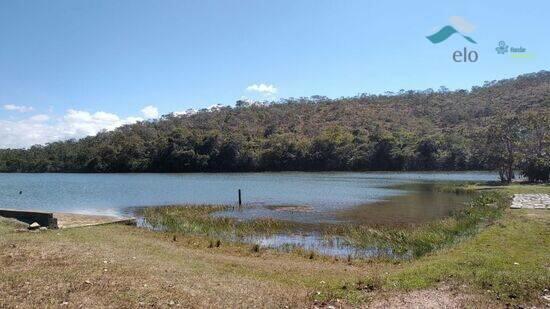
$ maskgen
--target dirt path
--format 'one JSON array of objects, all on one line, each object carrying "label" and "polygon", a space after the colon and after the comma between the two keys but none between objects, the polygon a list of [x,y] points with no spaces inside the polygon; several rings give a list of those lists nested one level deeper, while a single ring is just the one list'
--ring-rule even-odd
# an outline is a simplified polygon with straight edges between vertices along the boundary
[{"label": "dirt path", "polygon": [[498,308],[502,306],[495,303],[487,302],[487,300],[480,300],[479,296],[474,295],[466,291],[446,285],[442,285],[437,288],[384,295],[376,297],[370,305],[369,303],[369,308],[377,309],[388,308],[443,308],[447,309],[460,308]]}]

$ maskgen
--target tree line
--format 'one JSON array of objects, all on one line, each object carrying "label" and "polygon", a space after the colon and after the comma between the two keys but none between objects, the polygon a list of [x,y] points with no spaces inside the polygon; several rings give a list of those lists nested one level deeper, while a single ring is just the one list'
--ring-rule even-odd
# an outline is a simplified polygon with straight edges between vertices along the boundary
[{"label": "tree line", "polygon": [[71,140],[33,146],[28,149],[0,149],[0,171],[5,172],[238,172],[263,171],[383,171],[482,170],[498,170],[503,181],[510,181],[518,169],[532,181],[548,181],[550,166],[549,143],[550,72],[543,71],[505,80],[488,82],[481,86],[466,90],[450,91],[443,86],[439,90],[403,91],[378,95],[365,94],[334,99],[319,96],[284,99],[278,102],[264,102],[252,104],[239,100],[234,107],[224,107],[214,110],[203,110],[191,115],[165,115],[158,120],[141,122],[78,140]]}]

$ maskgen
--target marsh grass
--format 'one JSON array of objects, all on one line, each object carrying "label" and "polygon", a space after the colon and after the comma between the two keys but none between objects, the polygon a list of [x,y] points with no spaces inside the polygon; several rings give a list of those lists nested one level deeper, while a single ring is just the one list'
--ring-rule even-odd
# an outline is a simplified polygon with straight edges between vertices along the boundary
[{"label": "marsh grass", "polygon": [[138,212],[153,228],[173,232],[224,238],[239,237],[258,234],[271,234],[290,230],[296,225],[292,223],[268,218],[264,218],[253,220],[239,220],[232,218],[211,216],[213,213],[232,209],[232,206],[216,205],[185,205],[181,206],[168,206],[144,208]]},{"label": "marsh grass", "polygon": [[490,225],[501,216],[507,206],[506,197],[496,192],[482,194],[475,198],[466,208],[456,212],[447,218],[419,225],[407,227],[382,227],[374,229],[367,226],[347,226],[342,233],[355,245],[360,247],[373,246],[390,249],[398,256],[407,256],[418,257],[440,248],[453,244],[462,238],[471,236],[484,226]]},{"label": "marsh grass", "polygon": [[442,182],[444,183],[439,183],[435,184],[432,186],[432,190],[439,192],[449,193],[462,194],[472,194],[478,192],[478,188],[476,187],[476,183],[472,182],[462,182],[458,183],[448,182],[449,183]]},{"label": "marsh grass", "polygon": [[[316,225],[316,232],[325,239],[333,239],[341,236],[353,246],[359,248],[375,248],[380,249],[381,255],[377,258],[390,259],[416,258],[443,247],[456,243],[461,239],[475,234],[481,227],[489,225],[501,216],[507,204],[503,195],[497,192],[487,192],[476,197],[466,208],[456,212],[447,218],[427,223],[401,227],[375,227],[366,225],[348,224],[322,224]],[[291,233],[297,230],[312,229],[304,224],[266,218],[251,220],[239,220],[232,218],[212,216],[213,213],[231,209],[231,206],[215,205],[193,205],[191,206],[170,206],[147,208],[141,209],[141,214],[150,225],[157,229],[180,233],[206,236],[212,239],[236,240],[243,236],[266,235],[271,235],[279,233]]]}]

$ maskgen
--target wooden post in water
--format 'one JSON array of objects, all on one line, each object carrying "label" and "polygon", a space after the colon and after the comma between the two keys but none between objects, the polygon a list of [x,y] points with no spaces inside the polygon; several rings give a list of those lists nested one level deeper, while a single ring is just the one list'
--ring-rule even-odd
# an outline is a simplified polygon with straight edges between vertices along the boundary
[{"label": "wooden post in water", "polygon": [[238,202],[239,208],[242,204],[241,193],[241,189],[238,189]]}]

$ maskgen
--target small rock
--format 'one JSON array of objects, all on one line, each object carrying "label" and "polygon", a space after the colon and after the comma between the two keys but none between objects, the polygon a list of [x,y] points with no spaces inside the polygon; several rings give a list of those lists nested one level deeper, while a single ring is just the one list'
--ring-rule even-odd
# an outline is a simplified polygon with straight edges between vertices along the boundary
[{"label": "small rock", "polygon": [[61,304],[61,306],[67,306],[69,303],[67,301],[63,301]]},{"label": "small rock", "polygon": [[41,231],[45,231],[49,228],[45,227],[39,227],[39,230]]},{"label": "small rock", "polygon": [[543,295],[542,297],[545,301],[550,302],[550,294],[545,294],[547,295]]},{"label": "small rock", "polygon": [[514,262],[514,265],[519,265],[519,263],[518,262]]},{"label": "small rock", "polygon": [[86,280],[85,283],[91,285],[92,284],[90,280]]},{"label": "small rock", "polygon": [[40,226],[37,222],[33,222],[33,223],[29,225],[28,229],[31,230],[35,230],[40,228]]},{"label": "small rock", "polygon": [[169,304],[169,306],[171,306],[175,305],[175,302],[174,301],[170,301]]}]

